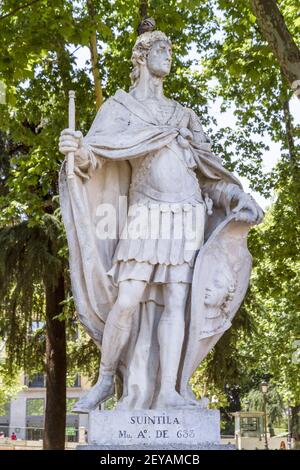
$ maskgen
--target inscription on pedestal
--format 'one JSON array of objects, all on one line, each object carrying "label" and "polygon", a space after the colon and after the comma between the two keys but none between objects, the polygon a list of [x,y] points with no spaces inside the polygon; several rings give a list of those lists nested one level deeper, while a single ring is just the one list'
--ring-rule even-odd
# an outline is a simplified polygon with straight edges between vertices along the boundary
[{"label": "inscription on pedestal", "polygon": [[194,445],[204,443],[220,443],[220,419],[218,410],[188,410],[156,411],[152,410],[146,411],[141,411],[110,411],[105,412],[93,411],[89,416],[89,441],[91,444],[114,445],[145,444],[149,445],[158,444],[174,444],[178,443]]}]

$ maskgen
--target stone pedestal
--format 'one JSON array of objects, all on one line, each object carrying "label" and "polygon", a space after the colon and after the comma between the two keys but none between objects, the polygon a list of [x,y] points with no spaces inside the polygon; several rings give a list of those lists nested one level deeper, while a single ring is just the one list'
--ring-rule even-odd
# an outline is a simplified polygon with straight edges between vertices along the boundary
[{"label": "stone pedestal", "polygon": [[196,409],[198,410],[173,410],[165,411],[161,410],[121,411],[100,411],[96,410],[90,413],[89,418],[89,427],[88,436],[89,446],[86,448],[103,449],[124,449],[128,448],[135,449],[189,449],[220,448],[220,414],[218,410]]}]

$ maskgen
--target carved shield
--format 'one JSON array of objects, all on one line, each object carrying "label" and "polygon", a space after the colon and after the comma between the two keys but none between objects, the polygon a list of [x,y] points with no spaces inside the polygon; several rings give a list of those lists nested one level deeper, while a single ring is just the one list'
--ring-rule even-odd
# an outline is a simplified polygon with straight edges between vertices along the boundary
[{"label": "carved shield", "polygon": [[186,388],[189,379],[200,363],[206,356],[222,335],[231,325],[231,321],[239,308],[245,296],[247,290],[251,272],[252,258],[247,248],[247,235],[251,227],[249,223],[235,220],[235,214],[232,214],[217,226],[199,253],[195,264],[191,296],[191,312],[183,363],[181,378],[181,388]]}]

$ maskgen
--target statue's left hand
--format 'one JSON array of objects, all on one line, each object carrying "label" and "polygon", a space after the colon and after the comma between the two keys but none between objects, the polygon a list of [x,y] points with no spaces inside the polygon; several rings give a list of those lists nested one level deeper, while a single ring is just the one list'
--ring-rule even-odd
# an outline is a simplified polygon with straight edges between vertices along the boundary
[{"label": "statue's left hand", "polygon": [[236,207],[231,211],[236,214],[236,220],[239,220],[254,224],[258,224],[262,222],[264,216],[264,212],[261,208],[251,196],[247,193],[241,192],[237,198],[237,203]]}]

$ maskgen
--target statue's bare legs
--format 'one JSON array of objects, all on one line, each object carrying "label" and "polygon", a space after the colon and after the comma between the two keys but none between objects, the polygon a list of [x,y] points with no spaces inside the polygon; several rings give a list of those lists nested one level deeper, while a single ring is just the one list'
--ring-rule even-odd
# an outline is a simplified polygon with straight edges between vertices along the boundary
[{"label": "statue's bare legs", "polygon": [[185,331],[185,308],[189,291],[190,285],[185,283],[169,283],[164,286],[164,302],[165,306],[158,327],[158,338],[160,349],[161,387],[158,396],[153,405],[154,408],[159,409],[178,407],[194,406],[194,402],[181,396],[176,390],[176,384]]},{"label": "statue's bare legs", "polygon": [[129,339],[132,327],[133,315],[142,297],[146,284],[144,281],[127,280],[119,283],[119,290],[117,299],[112,309],[109,313],[104,330],[101,354],[101,360],[98,381],[85,396],[78,401],[73,408],[73,412],[87,413],[101,403],[114,395],[114,377],[121,354]]},{"label": "statue's bare legs", "polygon": [[[78,401],[73,408],[74,412],[87,413],[109,398],[114,395],[114,377],[122,351],[128,342],[132,328],[133,315],[142,297],[146,284],[142,281],[127,280],[119,283],[119,292],[117,300],[109,314],[106,322],[103,336],[101,361],[98,381],[85,396]],[[176,390],[176,383],[184,335],[185,322],[184,317],[185,307],[190,285],[182,283],[171,283],[164,286],[164,300],[165,306],[158,328],[158,338],[160,349],[161,388],[153,407],[163,409],[177,407],[195,406],[194,401],[182,397]]]}]

